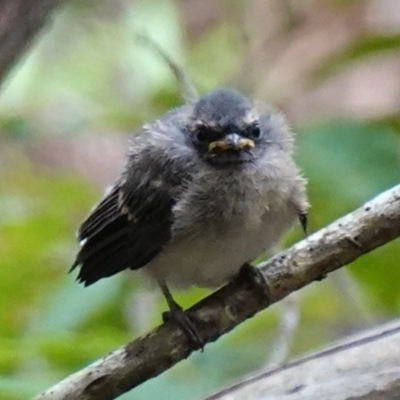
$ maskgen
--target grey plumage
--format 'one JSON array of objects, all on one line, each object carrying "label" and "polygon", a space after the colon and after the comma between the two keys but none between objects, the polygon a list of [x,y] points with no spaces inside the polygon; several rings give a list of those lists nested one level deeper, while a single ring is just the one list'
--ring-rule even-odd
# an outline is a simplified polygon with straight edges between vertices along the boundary
[{"label": "grey plumage", "polygon": [[296,220],[307,213],[308,205],[305,188],[305,181],[293,160],[293,137],[281,114],[261,105],[255,105],[239,93],[230,89],[216,89],[199,99],[196,103],[185,105],[169,112],[154,122],[147,124],[131,140],[126,167],[110,191],[83,223],[78,233],[82,245],[73,268],[80,266],[78,279],[86,285],[126,269],[142,269],[162,284],[183,288],[193,285],[209,287],[216,287],[231,279],[243,264],[251,261],[264,251],[269,249]]}]

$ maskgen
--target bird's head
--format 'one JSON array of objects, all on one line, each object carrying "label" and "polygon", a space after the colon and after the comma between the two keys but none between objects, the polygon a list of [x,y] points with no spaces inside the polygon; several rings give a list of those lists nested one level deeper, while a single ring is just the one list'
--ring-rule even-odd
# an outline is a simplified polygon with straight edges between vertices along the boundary
[{"label": "bird's head", "polygon": [[238,92],[232,89],[220,88],[212,91],[200,98],[194,106],[193,113],[187,128],[190,141],[203,159],[213,164],[222,165],[239,164],[253,160],[259,149],[263,134],[260,128],[258,113],[248,99]]}]

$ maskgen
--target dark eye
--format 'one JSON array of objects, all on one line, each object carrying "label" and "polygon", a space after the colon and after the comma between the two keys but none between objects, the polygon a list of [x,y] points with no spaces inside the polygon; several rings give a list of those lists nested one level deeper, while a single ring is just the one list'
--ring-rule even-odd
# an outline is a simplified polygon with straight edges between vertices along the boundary
[{"label": "dark eye", "polygon": [[261,136],[261,131],[259,126],[257,122],[250,127],[249,132],[250,136],[255,139],[259,139]]},{"label": "dark eye", "polygon": [[196,136],[196,140],[200,142],[204,142],[206,141],[208,136],[208,130],[202,127],[198,127],[200,128],[197,128],[195,135]]},{"label": "dark eye", "polygon": [[216,134],[213,130],[208,127],[203,127],[198,127],[195,132],[195,136],[197,141],[201,143],[212,141],[216,135]]}]

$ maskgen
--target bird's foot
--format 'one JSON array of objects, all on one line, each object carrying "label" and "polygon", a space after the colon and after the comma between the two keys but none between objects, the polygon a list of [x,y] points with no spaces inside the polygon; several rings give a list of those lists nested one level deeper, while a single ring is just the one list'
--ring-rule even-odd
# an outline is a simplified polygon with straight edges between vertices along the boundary
[{"label": "bird's foot", "polygon": [[237,278],[240,282],[244,281],[249,283],[252,287],[256,287],[262,290],[270,301],[272,298],[268,283],[264,275],[260,269],[246,262],[240,269]]},{"label": "bird's foot", "polygon": [[205,343],[194,321],[194,318],[189,315],[176,302],[173,307],[171,307],[170,311],[167,311],[162,314],[163,320],[165,322],[170,321],[178,325],[185,333],[189,339],[194,349],[203,351]]}]

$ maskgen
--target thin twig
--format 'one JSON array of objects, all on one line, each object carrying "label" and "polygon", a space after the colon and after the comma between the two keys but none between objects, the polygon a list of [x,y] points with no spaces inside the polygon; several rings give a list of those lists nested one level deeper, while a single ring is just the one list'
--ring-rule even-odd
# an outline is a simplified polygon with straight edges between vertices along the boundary
[{"label": "thin twig", "polygon": [[186,103],[190,103],[195,102],[198,98],[198,94],[192,82],[189,77],[181,67],[163,50],[161,46],[156,43],[153,39],[146,35],[142,33],[137,35],[137,42],[149,47],[165,61],[172,71],[180,87],[181,96]]},{"label": "thin twig", "polygon": [[275,339],[274,339],[271,347],[271,351],[266,364],[270,367],[280,365],[288,358],[291,348],[292,343],[298,328],[300,320],[300,297],[293,295],[281,301],[280,320]]}]

